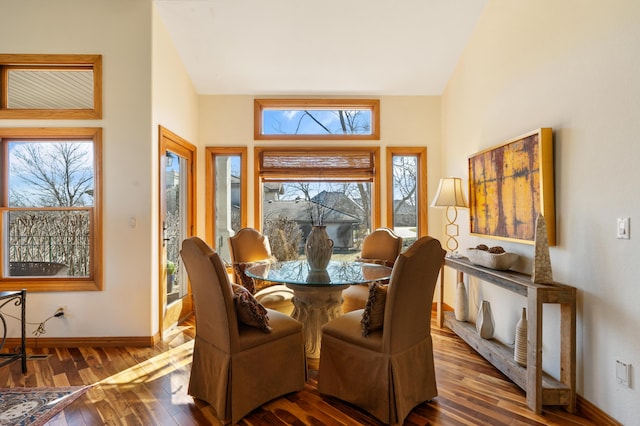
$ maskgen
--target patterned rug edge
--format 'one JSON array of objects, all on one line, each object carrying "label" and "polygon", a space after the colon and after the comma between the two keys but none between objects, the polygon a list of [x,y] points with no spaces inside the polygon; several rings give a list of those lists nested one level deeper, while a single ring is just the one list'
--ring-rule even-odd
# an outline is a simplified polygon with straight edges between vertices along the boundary
[{"label": "patterned rug edge", "polygon": [[86,392],[91,386],[69,386],[67,387],[28,387],[0,388],[0,426],[41,426],[45,424],[56,415]]}]

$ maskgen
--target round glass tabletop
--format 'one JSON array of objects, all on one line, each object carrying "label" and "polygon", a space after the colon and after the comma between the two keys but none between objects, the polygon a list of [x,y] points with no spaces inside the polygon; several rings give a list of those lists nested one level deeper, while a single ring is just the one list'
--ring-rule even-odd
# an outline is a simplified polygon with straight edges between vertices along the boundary
[{"label": "round glass tabletop", "polygon": [[306,260],[296,260],[271,263],[257,264],[247,268],[244,273],[253,278],[287,284],[302,284],[312,286],[320,286],[364,284],[389,278],[392,270],[388,266],[352,261],[330,261],[325,271],[311,271]]}]

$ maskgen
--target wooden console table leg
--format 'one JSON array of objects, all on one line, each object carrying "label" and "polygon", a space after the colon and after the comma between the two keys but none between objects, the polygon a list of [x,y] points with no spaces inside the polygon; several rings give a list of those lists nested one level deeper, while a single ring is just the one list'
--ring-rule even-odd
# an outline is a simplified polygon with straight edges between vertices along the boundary
[{"label": "wooden console table leg", "polygon": [[569,387],[570,391],[569,401],[567,401],[567,410],[573,414],[576,409],[576,370],[575,366],[576,352],[576,304],[574,295],[571,302],[561,304],[561,338],[560,381],[564,384]]},{"label": "wooden console table leg", "polygon": [[542,414],[542,321],[543,317],[542,312],[542,303],[536,288],[528,288],[527,306],[528,314],[527,357],[527,374],[526,397],[528,407],[537,414]]}]

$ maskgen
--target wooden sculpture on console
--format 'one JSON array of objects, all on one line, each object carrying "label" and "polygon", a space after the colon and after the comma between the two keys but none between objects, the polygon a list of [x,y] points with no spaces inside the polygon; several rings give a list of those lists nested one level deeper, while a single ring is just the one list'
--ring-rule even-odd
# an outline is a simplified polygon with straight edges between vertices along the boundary
[{"label": "wooden sculpture on console", "polygon": [[533,262],[532,281],[539,284],[553,283],[552,271],[549,252],[548,235],[547,233],[546,222],[543,215],[538,215],[536,222],[535,237],[535,249]]}]

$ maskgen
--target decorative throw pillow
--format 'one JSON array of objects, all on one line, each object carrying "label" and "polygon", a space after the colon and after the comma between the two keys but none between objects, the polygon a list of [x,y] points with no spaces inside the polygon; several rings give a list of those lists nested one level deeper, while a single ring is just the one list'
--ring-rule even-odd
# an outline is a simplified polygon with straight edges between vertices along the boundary
[{"label": "decorative throw pillow", "polygon": [[245,287],[237,284],[232,284],[233,296],[238,321],[247,325],[259,328],[266,333],[270,333],[272,329],[269,325],[269,320],[266,309],[261,305]]},{"label": "decorative throw pillow", "polygon": [[379,282],[375,282],[369,285],[369,296],[365,306],[361,321],[362,335],[366,337],[373,331],[378,330],[383,328],[384,314],[388,284],[383,284]]},{"label": "decorative throw pillow", "polygon": [[255,264],[254,262],[235,262],[233,265],[234,271],[236,276],[239,277],[240,283],[237,283],[245,287],[251,294],[255,294],[256,290],[255,285],[253,278],[247,276],[245,272],[246,268]]}]

